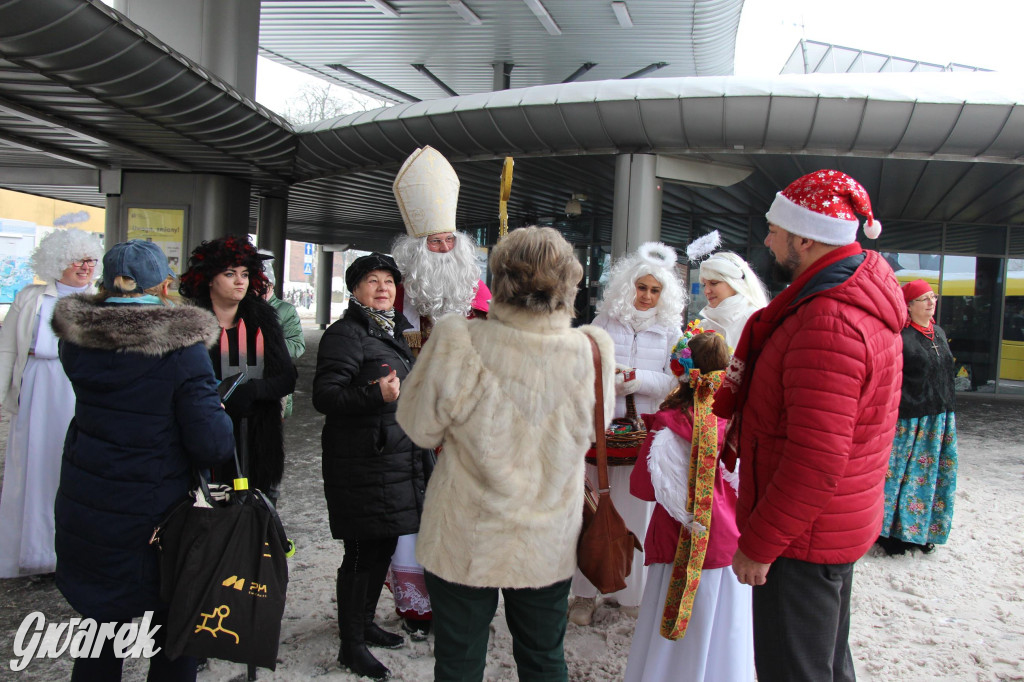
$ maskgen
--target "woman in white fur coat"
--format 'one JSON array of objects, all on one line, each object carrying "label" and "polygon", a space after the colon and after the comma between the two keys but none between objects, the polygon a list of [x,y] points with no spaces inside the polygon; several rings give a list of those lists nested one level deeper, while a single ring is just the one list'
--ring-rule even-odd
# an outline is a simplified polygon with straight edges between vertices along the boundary
[{"label": "woman in white fur coat", "polygon": [[575,568],[584,481],[584,455],[594,437],[594,364],[589,337],[596,341],[602,356],[606,424],[613,411],[614,348],[606,332],[592,326],[572,329],[573,304],[582,269],[568,243],[554,229],[529,227],[512,231],[492,250],[492,296],[489,318],[469,320],[454,313],[438,321],[415,366],[402,387],[396,417],[407,435],[421,447],[444,446],[427,488],[417,547],[417,558],[424,567],[434,615],[436,681],[469,681],[483,678],[490,626],[501,590],[520,680],[568,680],[563,650],[570,579]]},{"label": "woman in white fur coat", "polygon": [[697,315],[703,320],[703,328],[721,333],[730,349],[735,350],[746,322],[754,312],[767,306],[768,299],[765,287],[746,261],[734,253],[722,250],[701,263],[700,270],[700,281],[708,303]]},{"label": "woman in white fur coat", "polygon": [[[673,347],[680,337],[682,316],[687,297],[675,272],[676,252],[658,241],[642,244],[637,252],[622,259],[613,267],[594,325],[605,329],[613,339],[617,364],[615,387],[617,396],[615,418],[626,416],[626,395],[633,394],[638,414],[653,413],[676,384],[669,364]],[[612,500],[627,526],[638,538],[645,536],[653,505],[632,496],[629,491],[630,466],[610,466],[609,477]],[[643,554],[636,552],[625,589],[605,596],[605,604],[617,604],[632,617],[636,617],[643,594],[646,574]],[[573,602],[569,617],[576,625],[590,625],[596,606],[597,590],[578,569],[572,583]],[[597,485],[596,466],[587,464],[587,473],[596,489]]]}]

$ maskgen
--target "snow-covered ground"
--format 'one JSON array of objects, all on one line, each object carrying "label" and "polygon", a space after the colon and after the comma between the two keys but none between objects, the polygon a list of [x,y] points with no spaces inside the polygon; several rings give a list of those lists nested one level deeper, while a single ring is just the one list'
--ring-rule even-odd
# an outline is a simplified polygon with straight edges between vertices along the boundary
[{"label": "snow-covered ground", "polygon": [[[855,575],[851,642],[860,680],[971,680],[1024,680],[1024,402],[1006,402],[975,394],[962,399],[959,407],[960,469],[951,542],[927,556],[915,554],[890,559],[875,548],[858,563]],[[335,572],[342,559],[341,542],[330,538],[320,472],[320,418],[308,400],[320,333],[309,326],[307,354],[299,360],[300,376],[293,417],[286,423],[287,465],[280,511],[289,534],[299,548],[289,565],[291,579],[276,673],[260,669],[259,680],[358,679],[337,665],[338,639],[334,590]],[[67,619],[73,615],[51,581],[0,580],[0,679],[35,680],[67,679],[71,660],[34,660],[22,674],[8,669],[15,631],[28,612],[40,610],[50,619]],[[572,680],[593,681],[621,680],[634,622],[618,610],[601,606],[591,627],[569,626],[565,648]],[[400,681],[432,680],[430,640],[376,653]],[[510,638],[501,610],[493,623],[486,678],[489,682],[517,680]],[[244,666],[214,660],[198,679],[221,682],[244,679]],[[385,589],[378,607],[378,620],[388,629],[399,630],[390,595]],[[124,680],[145,680],[145,663],[128,662]],[[0,427],[0,448],[6,443],[6,414]]]}]

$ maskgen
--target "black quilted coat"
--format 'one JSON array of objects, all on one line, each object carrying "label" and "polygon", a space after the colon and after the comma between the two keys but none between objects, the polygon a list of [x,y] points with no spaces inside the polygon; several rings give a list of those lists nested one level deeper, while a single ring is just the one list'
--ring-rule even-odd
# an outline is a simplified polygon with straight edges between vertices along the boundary
[{"label": "black quilted coat", "polygon": [[322,471],[332,534],[335,538],[352,539],[397,537],[418,531],[425,487],[424,464],[430,453],[412,442],[396,422],[397,401],[385,403],[376,380],[395,370],[403,383],[413,364],[413,356],[401,333],[410,326],[401,313],[396,314],[395,339],[388,335],[352,300],[344,316],[329,327],[321,338],[313,387],[313,406],[326,416],[322,437]]}]

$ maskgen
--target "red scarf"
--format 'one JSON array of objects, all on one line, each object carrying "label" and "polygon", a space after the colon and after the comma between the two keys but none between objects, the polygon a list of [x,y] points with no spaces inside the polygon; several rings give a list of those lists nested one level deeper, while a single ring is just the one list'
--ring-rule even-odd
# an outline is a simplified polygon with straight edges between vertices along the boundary
[{"label": "red scarf", "polygon": [[749,392],[750,381],[755,363],[771,335],[796,308],[794,304],[800,299],[804,289],[810,280],[822,270],[846,258],[860,254],[863,250],[859,243],[853,243],[834,250],[817,260],[790,285],[771,301],[768,306],[754,313],[746,323],[722,385],[715,395],[713,411],[719,418],[730,419],[721,456],[728,470],[733,471],[738,454],[738,438],[741,414]]},{"label": "red scarf", "polygon": [[931,319],[926,327],[918,324],[908,318],[908,325],[919,332],[928,339],[933,341],[935,337],[935,332],[933,322]]}]

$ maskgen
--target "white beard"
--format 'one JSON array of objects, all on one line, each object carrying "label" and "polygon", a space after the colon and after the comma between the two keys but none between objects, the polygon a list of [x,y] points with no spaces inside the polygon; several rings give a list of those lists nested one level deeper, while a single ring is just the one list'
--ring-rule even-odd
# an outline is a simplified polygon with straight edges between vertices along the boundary
[{"label": "white beard", "polygon": [[480,270],[476,261],[473,239],[456,231],[456,246],[447,253],[431,252],[426,247],[426,239],[407,236],[398,237],[392,248],[392,253],[403,276],[402,284],[406,295],[419,315],[435,321],[445,314],[456,313],[465,316],[470,312],[480,277]]}]

